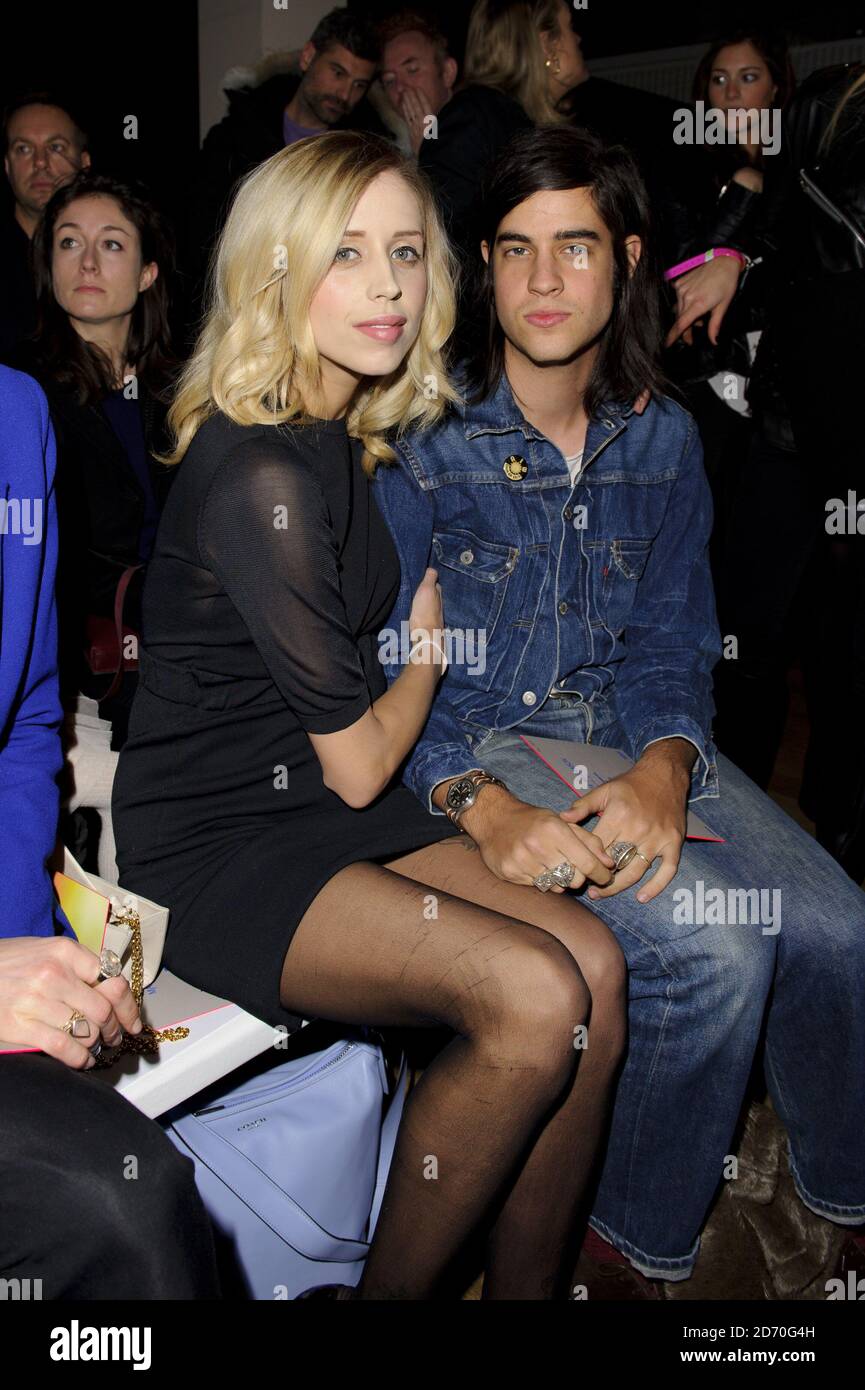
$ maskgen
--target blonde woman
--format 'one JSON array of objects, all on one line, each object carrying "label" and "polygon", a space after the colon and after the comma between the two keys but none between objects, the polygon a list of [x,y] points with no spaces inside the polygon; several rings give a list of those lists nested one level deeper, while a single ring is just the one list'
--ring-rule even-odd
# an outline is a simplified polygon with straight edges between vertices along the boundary
[{"label": "blonde woman", "polygon": [[[384,434],[437,419],[452,396],[440,354],[453,325],[452,262],[429,194],[413,166],[382,142],[346,131],[299,142],[255,169],[238,191],[217,250],[207,318],[171,413],[180,468],[161,525],[145,591],[141,681],[116,782],[114,809],[121,883],[167,903],[173,911],[165,962],[184,977],[292,1030],[308,1017],[357,1024],[451,1028],[454,1034],[410,1096],[372,1249],[358,1291],[326,1287],[327,1297],[432,1298],[465,1238],[484,1222],[491,1228],[485,1297],[542,1299],[566,1294],[577,1207],[598,1145],[624,1025],[621,957],[611,935],[586,908],[495,879],[446,818],[433,816],[393,778],[423,728],[442,669],[440,600],[434,571],[427,570],[410,611],[414,657],[387,693],[375,637],[401,581],[395,549],[375,504],[369,474],[393,456]],[[540,870],[595,859],[573,829],[551,812],[532,838]],[[575,1051],[575,1035],[591,1009],[589,1048]],[[437,1158],[438,1180],[427,1181],[429,1154]]]},{"label": "blonde woman", "polygon": [[556,123],[564,119],[555,107],[565,88],[560,85],[568,71],[556,54],[552,33],[558,21],[557,0],[475,0],[469,20],[461,85],[440,111],[434,126],[420,144],[419,163],[432,183],[450,236],[467,264],[479,257],[477,232],[474,219],[480,183],[510,138],[533,125]]}]

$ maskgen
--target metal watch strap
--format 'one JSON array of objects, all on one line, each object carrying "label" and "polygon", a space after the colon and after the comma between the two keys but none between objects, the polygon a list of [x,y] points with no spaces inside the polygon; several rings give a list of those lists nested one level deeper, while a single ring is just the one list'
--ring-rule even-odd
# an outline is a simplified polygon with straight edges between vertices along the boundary
[{"label": "metal watch strap", "polygon": [[475,787],[475,798],[467,805],[455,810],[450,808],[445,805],[444,809],[446,815],[453,825],[465,833],[460,823],[461,816],[475,804],[480,788],[488,784],[498,785],[504,787],[505,783],[495,776],[480,769],[474,769],[455,780],[471,780]]}]

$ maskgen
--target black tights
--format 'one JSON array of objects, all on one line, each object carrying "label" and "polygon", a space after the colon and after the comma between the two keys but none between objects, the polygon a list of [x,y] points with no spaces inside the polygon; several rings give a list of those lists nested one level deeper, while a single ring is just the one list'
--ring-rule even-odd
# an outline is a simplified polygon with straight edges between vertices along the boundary
[{"label": "black tights", "polygon": [[620,949],[602,922],[567,895],[545,895],[494,879],[465,839],[431,846],[385,867],[359,863],[339,872],[319,894],[295,932],[282,972],[283,1005],[304,1016],[381,1026],[448,1026],[456,1035],[429,1065],[408,1099],[374,1240],[357,1293],[361,1299],[426,1299],[434,1296],[452,1260],[479,1226],[489,1230],[483,1298],[526,1300],[568,1297],[581,1203],[603,1135],[614,1073],[623,1051],[626,1017],[625,969]]}]

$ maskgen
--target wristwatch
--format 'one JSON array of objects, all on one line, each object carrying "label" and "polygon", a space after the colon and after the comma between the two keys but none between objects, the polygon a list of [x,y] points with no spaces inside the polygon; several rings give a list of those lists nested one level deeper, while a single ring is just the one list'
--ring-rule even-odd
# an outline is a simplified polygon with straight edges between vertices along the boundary
[{"label": "wristwatch", "polygon": [[480,769],[474,769],[451,783],[445,798],[444,810],[451,822],[459,829],[464,829],[460,824],[460,818],[465,811],[475,804],[481,787],[487,783],[505,787],[504,781]]}]

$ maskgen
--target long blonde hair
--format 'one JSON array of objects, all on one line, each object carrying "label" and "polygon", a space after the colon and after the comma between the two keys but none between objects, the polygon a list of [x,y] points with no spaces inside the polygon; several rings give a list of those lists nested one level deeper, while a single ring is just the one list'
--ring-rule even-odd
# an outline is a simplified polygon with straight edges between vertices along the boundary
[{"label": "long blonde hair", "polygon": [[554,124],[565,119],[557,110],[547,84],[546,64],[539,32],[556,31],[558,22],[557,12],[559,0],[489,0],[476,0],[469,19],[463,74],[463,85],[477,84],[496,88],[517,101],[535,124]]},{"label": "long blonde hair", "polygon": [[218,410],[240,425],[307,423],[306,408],[320,386],[320,362],[309,319],[310,302],[330,267],[356,202],[379,174],[394,170],[412,187],[420,206],[427,278],[427,296],[418,336],[400,367],[388,377],[368,379],[350,405],[346,420],[348,432],[364,441],[364,468],[372,474],[378,461],[391,462],[395,456],[385,437],[388,431],[422,428],[438,419],[456,394],[448,379],[443,351],[455,325],[455,263],[428,187],[416,168],[384,140],[347,130],[306,138],[278,152],[247,175],[235,195],[211,265],[203,326],[168,415],[174,446],[163,462],[179,463],[200,425]]},{"label": "long blonde hair", "polygon": [[862,89],[865,84],[865,68],[845,89],[838,100],[829,123],[821,139],[819,147],[819,154],[824,155],[835,136],[839,122],[848,104]]}]

